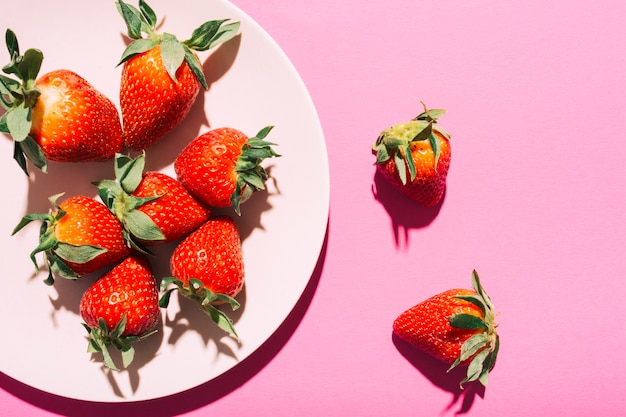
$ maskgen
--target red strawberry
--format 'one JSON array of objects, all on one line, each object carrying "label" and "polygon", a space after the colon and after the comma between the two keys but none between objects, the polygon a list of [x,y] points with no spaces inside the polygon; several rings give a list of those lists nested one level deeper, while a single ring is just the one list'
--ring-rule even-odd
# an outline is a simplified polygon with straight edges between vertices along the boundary
[{"label": "red strawberry", "polygon": [[441,109],[428,110],[424,104],[424,112],[408,122],[397,124],[382,131],[373,146],[373,152],[376,156],[376,168],[389,183],[418,204],[428,207],[436,205],[442,198],[446,184],[446,179],[451,160],[450,135],[437,125],[437,119],[446,112]]},{"label": "red strawberry", "polygon": [[224,216],[220,216],[210,220],[188,236],[177,246],[172,255],[170,264],[173,277],[165,277],[161,283],[164,290],[170,283],[176,286],[166,291],[161,298],[161,307],[167,307],[172,290],[177,290],[185,296],[195,300],[219,327],[237,337],[237,335],[230,319],[214,305],[218,304],[229,303],[233,310],[239,308],[239,303],[233,298],[242,290],[244,283],[244,268],[240,238],[237,227],[232,218]]},{"label": "red strawberry", "polygon": [[119,261],[129,255],[131,250],[126,244],[121,224],[104,204],[85,196],[76,196],[68,198],[60,204],[55,203],[61,194],[50,197],[50,201],[55,208],[50,213],[40,214],[27,214],[13,230],[13,235],[32,221],[42,221],[39,244],[33,251],[30,256],[38,271],[38,266],[34,255],[43,251],[49,272],[46,283],[51,285],[54,281],[53,272],[65,278],[75,279],[81,276],[98,270]]},{"label": "red strawberry", "polygon": [[89,287],[82,297],[80,303],[80,314],[85,322],[84,326],[89,333],[89,352],[102,352],[106,366],[112,369],[118,369],[113,362],[108,350],[111,345],[121,350],[125,368],[132,362],[134,354],[133,343],[154,333],[160,317],[160,310],[158,304],[158,288],[150,265],[147,259],[141,255],[133,255],[128,257],[104,275]]},{"label": "red strawberry", "polygon": [[199,200],[212,207],[227,207],[232,206],[239,215],[240,204],[249,199],[254,192],[265,188],[264,184],[268,177],[267,173],[260,164],[266,158],[278,156],[270,147],[275,144],[263,140],[274,126],[268,126],[261,130],[255,137],[249,138],[240,131],[230,128],[220,128],[209,131],[201,135],[188,144],[179,155],[175,161],[174,168],[179,180]]},{"label": "red strawberry", "polygon": [[7,112],[3,117],[0,130],[11,134],[15,143],[15,159],[27,175],[26,159],[30,160],[35,166],[45,172],[47,168],[47,160],[66,162],[101,161],[112,159],[116,152],[120,151],[123,145],[121,124],[118,112],[114,104],[79,75],[66,69],[55,70],[44,75],[35,81],[43,59],[41,51],[34,49],[27,50],[23,56],[19,55],[19,47],[14,34],[9,30],[7,34],[7,45],[13,61],[4,69],[5,73],[13,74],[21,81],[16,81],[6,77],[2,78],[11,93]]},{"label": "red strawberry", "polygon": [[455,289],[442,292],[418,304],[401,314],[393,324],[393,332],[400,338],[451,365],[450,370],[458,365],[468,366],[467,375],[461,383],[479,380],[483,385],[487,385],[488,374],[494,366],[499,348],[499,337],[496,332],[495,315],[493,305],[489,297],[481,286],[476,271],[473,271],[472,283],[474,290]]},{"label": "red strawberry", "polygon": [[[199,59],[194,51],[205,51],[235,36],[239,28],[239,22],[222,25],[229,19],[206,22],[194,31],[191,38],[181,42],[172,34],[159,34],[154,31],[157,21],[155,13],[143,0],[139,0],[139,9],[119,0],[117,3],[119,11],[126,23],[129,37],[134,40],[123,53],[120,64],[124,63],[120,89],[120,103],[123,122],[124,143],[128,148],[142,151],[164,136],[180,123],[187,115],[199,92],[200,87],[208,88]],[[142,38],[142,32],[146,32],[147,38]]]},{"label": "red strawberry", "polygon": [[98,187],[100,196],[105,203],[122,223],[127,233],[127,238],[131,244],[141,244],[152,245],[169,242],[185,236],[206,222],[210,216],[210,210],[201,204],[175,179],[165,174],[157,172],[144,172],[145,160],[145,155],[141,155],[134,159],[118,153],[115,162],[115,170],[116,180],[105,180],[95,183]]}]

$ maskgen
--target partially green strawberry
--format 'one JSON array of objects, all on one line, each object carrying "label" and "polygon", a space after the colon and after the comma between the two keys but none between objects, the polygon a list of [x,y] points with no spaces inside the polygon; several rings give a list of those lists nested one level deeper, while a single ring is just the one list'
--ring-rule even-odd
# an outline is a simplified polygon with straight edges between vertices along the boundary
[{"label": "partially green strawberry", "polygon": [[7,30],[6,35],[7,46],[11,57],[11,62],[3,68],[3,72],[16,78],[0,75],[0,90],[2,94],[2,104],[7,110],[0,120],[0,131],[11,134],[14,141],[14,157],[24,172],[28,174],[27,160],[42,171],[47,172],[47,161],[73,162],[102,161],[112,159],[116,152],[120,151],[123,145],[121,124],[119,114],[113,102],[76,73],[66,69],[52,71],[36,79],[43,60],[43,53],[36,49],[29,49],[21,56],[16,36],[11,30]]},{"label": "partially green strawberry", "polygon": [[179,41],[174,34],[156,32],[157,17],[146,1],[140,0],[138,9],[120,0],[116,3],[119,12],[124,19],[128,30],[128,36],[132,41],[123,53],[120,62],[123,66],[120,90],[120,103],[123,122],[124,144],[131,149],[138,150],[146,149],[173,129],[186,117],[199,92],[200,87],[208,88],[201,64],[195,51],[206,51],[234,37],[239,30],[240,22],[226,23],[229,19],[207,21],[192,32],[191,39]]},{"label": "partially green strawberry", "polygon": [[210,216],[210,209],[200,203],[175,179],[163,173],[151,171],[144,172],[146,155],[142,154],[134,158],[118,153],[115,160],[115,180],[104,180],[94,183],[98,188],[101,199],[124,226],[127,240],[139,249],[144,245],[154,245],[170,242],[185,236],[206,222]]},{"label": "partially green strawberry", "polygon": [[77,196],[71,197],[58,204],[57,200],[62,194],[51,196],[50,201],[53,206],[49,213],[27,214],[13,230],[13,235],[33,221],[41,221],[40,233],[38,246],[31,252],[30,257],[38,272],[39,266],[35,256],[42,251],[49,273],[45,282],[51,286],[54,282],[54,274],[70,279],[76,279],[86,274],[91,273],[117,262],[129,255],[131,251],[126,242],[121,224],[104,204],[86,196]]},{"label": "partially green strawberry", "polygon": [[209,131],[199,136],[188,144],[178,156],[175,161],[174,168],[180,182],[199,200],[212,207],[233,207],[236,213],[240,215],[240,205],[246,201],[257,191],[265,189],[265,182],[268,178],[268,174],[260,164],[267,158],[280,156],[271,148],[275,144],[264,140],[274,126],[268,126],[259,131],[256,136],[249,138],[241,131],[231,128],[220,128]]},{"label": "partially green strawberry", "polygon": [[[174,250],[170,262],[172,277],[163,278],[161,286],[164,291],[160,301],[161,307],[167,308],[172,291],[177,290],[184,296],[196,301],[201,308],[220,328],[237,337],[231,318],[215,306],[228,303],[234,311],[240,304],[234,299],[243,288],[245,275],[240,236],[236,225],[232,218],[225,216],[220,216],[211,219],[184,239]],[[172,288],[167,288],[170,284],[174,284]]]},{"label": "partially green strawberry", "polygon": [[109,369],[118,370],[109,352],[111,345],[122,352],[123,367],[128,367],[133,360],[135,351],[133,344],[138,341],[144,339],[154,333],[160,317],[160,309],[158,305],[158,287],[149,262],[143,255],[131,255],[118,264],[92,284],[82,296],[80,303],[79,311],[89,335],[89,343],[88,352],[99,352],[103,354],[104,363]]},{"label": "partially green strawberry", "polygon": [[373,145],[372,151],[376,156],[376,168],[390,184],[414,201],[421,205],[428,207],[438,204],[444,194],[451,158],[450,135],[437,124],[437,120],[446,112],[442,109],[428,109],[423,104],[424,112],[408,122],[400,123],[382,131]]},{"label": "partially green strawberry", "polygon": [[397,317],[393,324],[393,331],[399,338],[449,364],[451,370],[459,365],[467,367],[467,375],[461,382],[461,387],[464,383],[478,380],[486,387],[489,373],[494,367],[500,344],[496,328],[494,307],[491,300],[480,284],[478,274],[473,270],[472,279],[473,290],[465,289],[453,289],[442,292],[410,308]]}]

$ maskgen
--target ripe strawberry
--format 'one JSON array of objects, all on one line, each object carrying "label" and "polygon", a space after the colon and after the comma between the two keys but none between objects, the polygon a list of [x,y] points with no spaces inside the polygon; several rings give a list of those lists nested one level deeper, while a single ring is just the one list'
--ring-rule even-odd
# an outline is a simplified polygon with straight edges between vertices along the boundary
[{"label": "ripe strawberry", "polygon": [[[235,36],[240,26],[239,22],[224,24],[228,19],[206,22],[194,31],[191,38],[181,42],[172,34],[159,34],[155,32],[157,20],[155,13],[144,0],[139,0],[139,9],[118,0],[118,10],[126,22],[129,38],[134,40],[124,52],[120,61],[123,66],[120,90],[120,103],[123,122],[123,133],[125,146],[135,150],[143,150],[164,136],[180,123],[187,115],[199,92],[200,86],[208,88],[199,59],[194,51],[205,51]],[[142,32],[146,34],[146,38],[142,38]]]},{"label": "ripe strawberry", "polygon": [[234,299],[244,286],[244,266],[239,233],[236,225],[232,218],[225,216],[220,216],[209,220],[188,236],[177,246],[172,255],[170,265],[173,276],[164,278],[161,287],[165,289],[170,283],[176,286],[165,291],[160,302],[161,307],[167,307],[171,292],[177,290],[183,295],[197,302],[206,314],[222,329],[237,337],[232,321],[214,305],[218,304],[229,303],[234,311],[240,304]]},{"label": "ripe strawberry", "polygon": [[450,370],[459,365],[468,366],[467,375],[461,382],[461,386],[467,382],[478,380],[486,387],[489,373],[494,366],[499,348],[499,337],[496,332],[495,316],[493,303],[480,284],[477,272],[473,271],[472,282],[474,290],[456,289],[445,291],[418,304],[401,314],[393,323],[393,332],[401,339],[451,365]]},{"label": "ripe strawberry", "polygon": [[209,131],[201,135],[188,144],[179,155],[175,161],[174,168],[179,180],[199,200],[212,207],[233,207],[238,215],[240,212],[240,204],[249,199],[255,191],[264,189],[268,174],[260,164],[266,158],[280,156],[270,147],[275,144],[263,140],[274,126],[268,126],[259,131],[255,137],[249,138],[240,131],[230,128],[220,128]]},{"label": "ripe strawberry", "polygon": [[154,333],[160,317],[160,310],[158,304],[158,288],[148,260],[143,255],[131,255],[113,268],[90,286],[83,295],[80,302],[80,314],[84,321],[84,326],[89,334],[89,352],[102,352],[106,367],[117,370],[108,350],[112,346],[118,348],[122,353],[123,364],[125,368],[132,362],[134,355],[133,343]]},{"label": "ripe strawberry", "polygon": [[437,119],[446,112],[441,109],[428,110],[424,104],[424,112],[408,122],[397,124],[382,131],[373,146],[373,152],[376,156],[376,163],[377,169],[388,182],[418,204],[428,207],[436,205],[442,198],[446,184],[446,179],[451,160],[450,135],[437,125]]},{"label": "ripe strawberry", "polygon": [[47,171],[47,161],[75,162],[111,160],[121,149],[123,144],[121,123],[117,109],[111,101],[79,75],[66,69],[55,70],[44,75],[35,81],[43,59],[41,51],[34,49],[27,50],[23,56],[19,54],[18,43],[14,33],[7,30],[7,45],[13,61],[3,69],[5,73],[14,74],[20,81],[1,76],[6,88],[1,89],[9,97],[6,102],[7,112],[3,117],[0,130],[12,135],[15,145],[14,158],[27,175],[26,159],[30,160],[39,170]]},{"label": "ripe strawberry", "polygon": [[140,155],[134,159],[118,153],[115,162],[115,180],[105,180],[94,183],[99,189],[99,195],[103,201],[122,223],[125,229],[128,241],[139,248],[141,244],[152,245],[170,242],[185,236],[206,222],[210,216],[210,210],[201,204],[175,179],[165,174],[157,172],[144,172],[145,160],[145,155]]},{"label": "ripe strawberry", "polygon": [[117,262],[130,254],[131,250],[126,244],[121,224],[104,204],[85,196],[77,196],[71,197],[59,204],[55,202],[62,194],[51,196],[50,201],[55,208],[48,213],[36,214],[29,214],[23,217],[13,231],[13,235],[33,221],[41,221],[39,244],[30,255],[37,271],[39,270],[35,255],[40,252],[44,252],[45,262],[49,271],[49,275],[45,282],[51,286],[54,282],[53,273],[69,279],[75,279]]}]

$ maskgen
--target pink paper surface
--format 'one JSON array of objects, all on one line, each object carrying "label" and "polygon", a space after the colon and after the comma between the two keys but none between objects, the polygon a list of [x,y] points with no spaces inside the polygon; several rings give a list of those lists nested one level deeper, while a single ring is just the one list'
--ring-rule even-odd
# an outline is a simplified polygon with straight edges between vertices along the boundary
[{"label": "pink paper surface", "polygon": [[[327,240],[317,269],[299,304],[274,336],[253,355],[221,377],[188,392],[158,400],[127,404],[100,404],[71,400],[40,392],[0,374],[0,415],[21,417],[61,415],[103,417],[112,415],[183,416],[435,416],[460,414],[475,416],[621,416],[626,413],[624,349],[626,345],[626,328],[622,321],[626,291],[626,167],[625,163],[626,101],[626,2],[612,0],[599,3],[531,0],[526,2],[397,0],[389,2],[326,1],[311,2],[232,0],[269,32],[291,59],[309,89],[324,128],[331,169],[331,208]],[[486,389],[471,386],[458,390],[459,371],[446,374],[446,366],[392,338],[391,323],[406,308],[444,289],[469,286],[472,268],[476,270],[500,313],[501,352]],[[383,183],[375,173],[370,147],[382,128],[411,118],[421,112],[419,100],[434,108],[448,109],[440,124],[452,134],[452,163],[443,204],[431,209],[420,208]]]}]

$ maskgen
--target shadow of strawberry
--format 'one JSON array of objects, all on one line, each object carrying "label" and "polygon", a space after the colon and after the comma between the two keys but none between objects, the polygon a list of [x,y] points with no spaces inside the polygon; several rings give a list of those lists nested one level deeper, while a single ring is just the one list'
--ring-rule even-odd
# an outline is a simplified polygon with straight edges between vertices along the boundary
[{"label": "shadow of strawberry", "polygon": [[440,202],[436,205],[432,207],[424,207],[414,202],[394,188],[388,183],[377,170],[374,176],[372,187],[372,193],[377,201],[379,201],[389,215],[392,225],[392,229],[395,243],[397,247],[409,246],[410,231],[413,229],[418,229],[426,227],[436,218],[445,200],[445,192]]},{"label": "shadow of strawberry", "polygon": [[461,415],[469,412],[477,396],[484,399],[485,387],[478,383],[470,383],[461,388],[459,384],[461,380],[465,377],[466,368],[462,367],[457,367],[448,372],[449,365],[414,347],[392,334],[392,340],[398,352],[434,385],[439,388],[452,394],[452,398],[449,404],[442,411],[442,415],[452,411],[456,415]]}]

